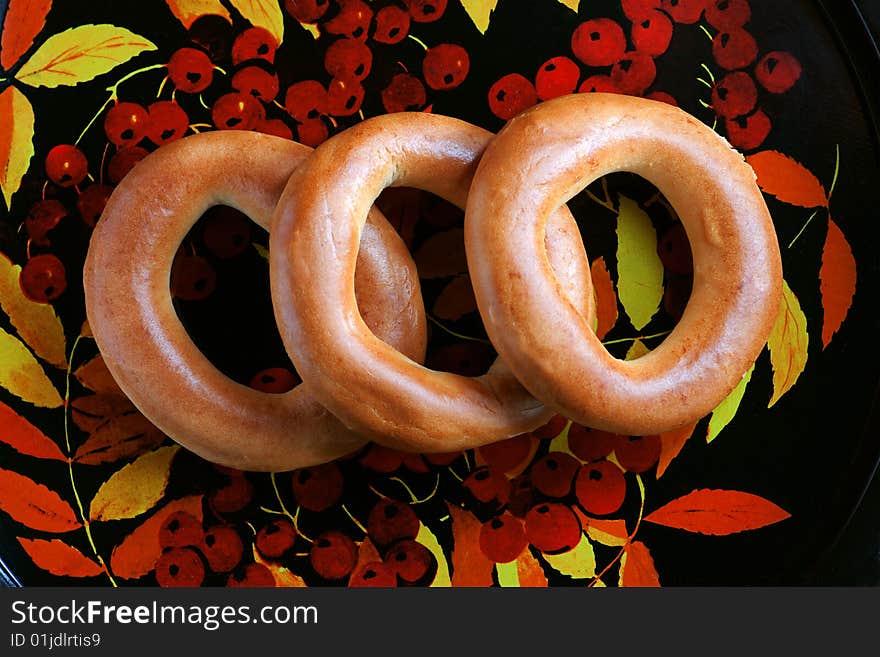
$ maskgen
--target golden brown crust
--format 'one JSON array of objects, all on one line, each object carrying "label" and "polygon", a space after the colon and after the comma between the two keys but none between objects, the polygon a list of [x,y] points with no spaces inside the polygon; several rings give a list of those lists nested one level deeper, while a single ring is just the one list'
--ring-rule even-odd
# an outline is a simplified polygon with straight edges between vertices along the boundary
[{"label": "golden brown crust", "polygon": [[[143,414],[175,440],[208,460],[241,469],[279,471],[322,463],[357,449],[366,440],[348,430],[318,403],[304,384],[283,395],[266,394],[233,382],[217,370],[195,346],[176,315],[169,292],[170,267],[177,248],[194,223],[212,205],[225,204],[239,209],[267,229],[277,200],[292,171],[312,150],[284,139],[248,132],[225,131],[192,136],[166,146],[141,161],[115,190],[92,237],[84,272],[87,314],[95,339],[114,378]],[[357,297],[372,331],[417,361],[425,356],[426,324],[415,265],[399,236],[376,209],[371,211],[357,263]],[[299,279],[296,284],[308,287],[309,279]]]},{"label": "golden brown crust", "polygon": [[[610,94],[585,94],[548,101],[512,120],[490,145],[480,163],[468,200],[465,227],[466,249],[478,305],[494,346],[530,392],[568,418],[595,428],[630,435],[654,434],[684,425],[710,412],[726,397],[760,353],[775,320],[781,296],[782,274],[779,248],[771,217],[749,166],[721,137],[685,112],[655,101]],[[694,285],[691,299],[678,326],[657,349],[636,361],[618,361],[605,350],[585,320],[560,293],[540,240],[549,212],[564,203],[598,177],[614,171],[632,171],[656,185],[678,211],[691,243],[694,257]]]},{"label": "golden brown crust", "polygon": [[[489,132],[455,119],[424,113],[400,113],[364,121],[324,143],[292,176],[278,204],[271,233],[270,270],[276,319],[285,344],[298,370],[319,400],[348,426],[386,445],[414,451],[447,451],[475,447],[534,429],[547,421],[553,412],[535,400],[499,362],[483,377],[472,378],[426,369],[374,337],[364,324],[354,303],[353,266],[367,209],[386,186],[407,186],[428,190],[463,208],[478,159],[493,136]],[[566,296],[588,324],[595,315],[588,263],[574,218],[564,208],[554,215],[543,242],[556,267]],[[311,280],[313,285],[298,285],[300,280]]]}]

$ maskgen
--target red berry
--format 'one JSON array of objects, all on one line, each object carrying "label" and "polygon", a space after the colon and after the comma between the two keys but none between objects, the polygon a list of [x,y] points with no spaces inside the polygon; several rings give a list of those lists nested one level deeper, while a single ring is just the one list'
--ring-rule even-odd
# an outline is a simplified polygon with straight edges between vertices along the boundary
[{"label": "red berry", "polygon": [[21,290],[28,299],[40,303],[47,303],[55,300],[65,291],[67,285],[65,268],[62,262],[53,254],[42,254],[31,257],[24,265],[19,275],[19,282]]},{"label": "red berry", "polygon": [[525,530],[529,543],[541,551],[550,554],[566,552],[572,549],[579,543],[581,536],[581,527],[578,518],[568,506],[558,503],[544,503],[533,508],[526,514],[525,523]]},{"label": "red berry", "polygon": [[237,36],[232,47],[232,60],[234,65],[238,65],[245,61],[260,59],[274,64],[275,55],[278,45],[277,39],[265,28],[255,26],[247,29]]},{"label": "red berry", "polygon": [[279,367],[274,367],[262,370],[255,375],[250,381],[249,386],[254,389],[273,394],[279,394],[287,392],[291,390],[301,382],[297,375],[285,368]]},{"label": "red berry", "polygon": [[199,546],[212,572],[222,573],[229,572],[241,561],[244,551],[243,543],[239,534],[231,525],[221,525],[210,529],[206,531],[200,546]]},{"label": "red berry", "polygon": [[530,477],[528,473],[523,473],[512,480],[511,483],[512,490],[507,508],[510,513],[517,517],[523,518],[527,512],[535,504],[535,496]]},{"label": "red berry", "polygon": [[279,137],[290,140],[293,140],[293,133],[290,127],[281,119],[267,119],[256,122],[254,129],[258,132]]},{"label": "red berry", "polygon": [[740,29],[736,29],[729,32],[724,32],[717,34],[713,41],[713,55],[718,65],[727,70],[734,70],[747,67],[755,61],[758,53],[758,47],[754,38],[747,31]]},{"label": "red berry", "polygon": [[302,23],[315,23],[325,14],[330,5],[328,0],[284,0],[284,6],[286,10],[293,18]]},{"label": "red berry", "polygon": [[661,441],[659,435],[651,435],[647,436],[616,436],[614,451],[617,461],[624,470],[635,473],[641,473],[645,472],[655,465],[659,459],[661,448]]},{"label": "red berry", "polygon": [[45,161],[46,174],[52,182],[61,187],[70,187],[80,184],[85,178],[88,172],[88,162],[84,154],[74,145],[61,144],[52,148],[47,155]]},{"label": "red berry", "polygon": [[679,107],[677,100],[670,94],[665,92],[659,91],[653,91],[645,96],[645,98],[659,102],[665,103],[674,107]]},{"label": "red berry", "polygon": [[401,584],[408,585],[416,585],[431,580],[436,572],[437,565],[436,558],[425,546],[411,539],[405,539],[395,544],[386,555],[385,562],[396,574]]},{"label": "red berry", "polygon": [[264,102],[271,102],[278,95],[279,89],[278,75],[259,66],[250,65],[241,69],[234,74],[231,81],[232,88],[244,94],[250,95]]},{"label": "red berry", "polygon": [[480,530],[479,543],[481,551],[487,558],[496,563],[508,563],[515,560],[527,547],[528,541],[522,521],[508,513],[506,513],[483,524]]},{"label": "red berry", "polygon": [[155,145],[160,146],[180,138],[184,136],[189,126],[189,119],[186,113],[175,101],[158,101],[148,106],[148,120],[146,128],[146,135]]},{"label": "red berry", "polygon": [[690,244],[683,224],[676,222],[664,231],[662,236],[657,245],[657,252],[666,270],[679,274],[691,274],[693,270],[693,262]]},{"label": "red berry", "polygon": [[633,45],[638,52],[654,56],[662,55],[669,47],[673,34],[673,24],[670,18],[660,10],[647,10],[634,21],[631,34]]},{"label": "red berry", "polygon": [[350,78],[360,81],[369,75],[372,65],[372,52],[369,47],[362,42],[354,39],[343,38],[337,40],[330,45],[325,54],[324,63],[325,68],[331,76]]},{"label": "red berry", "polygon": [[626,37],[621,26],[612,19],[604,18],[596,18],[581,23],[575,30],[572,36],[571,45],[572,51],[577,58],[587,66],[598,67],[610,66],[619,61],[626,51]]},{"label": "red berry", "polygon": [[531,440],[528,433],[480,447],[479,452],[488,465],[500,472],[508,472],[520,464],[528,457],[531,450]]},{"label": "red berry", "polygon": [[663,301],[664,303],[664,309],[676,322],[680,320],[688,303],[692,288],[693,281],[693,277],[688,275],[678,275],[672,274],[666,277]]},{"label": "red berry", "polygon": [[206,14],[194,19],[187,32],[189,41],[206,51],[212,61],[218,61],[228,58],[233,35],[233,27],[227,19],[215,14]]},{"label": "red berry", "polygon": [[802,70],[801,66],[797,59],[788,52],[775,51],[767,54],[758,62],[755,71],[755,75],[761,85],[771,93],[783,93],[789,90],[801,76]]},{"label": "red berry", "polygon": [[661,0],[621,0],[622,11],[629,19],[634,20],[640,16],[643,12],[647,10],[660,8],[661,4]]},{"label": "red berry", "polygon": [[482,467],[475,470],[465,478],[462,485],[468,490],[474,499],[480,503],[499,508],[503,507],[509,500],[511,489],[510,481],[504,476],[486,467]]},{"label": "red berry", "polygon": [[350,577],[348,587],[367,587],[388,588],[397,586],[397,577],[395,569],[389,565],[378,561],[367,563],[358,568]]},{"label": "red berry", "polygon": [[427,50],[423,63],[423,73],[426,83],[433,89],[442,90],[451,89],[459,86],[468,75],[470,67],[468,52],[461,46],[454,44],[441,44]]},{"label": "red berry", "polygon": [[297,532],[292,522],[284,517],[272,521],[260,529],[255,538],[255,547],[263,557],[270,559],[278,559],[290,553],[296,542]]},{"label": "red berry", "polygon": [[748,0],[709,0],[705,10],[705,17],[708,23],[720,31],[726,31],[742,27],[751,19],[751,10]]},{"label": "red berry", "polygon": [[173,53],[168,63],[169,78],[179,91],[189,93],[198,93],[208,88],[213,80],[214,66],[207,54],[200,50],[193,48],[181,48]]},{"label": "red berry", "polygon": [[725,122],[727,137],[731,144],[737,148],[746,151],[753,150],[762,145],[773,127],[769,117],[759,108],[751,115],[734,119],[729,119]]},{"label": "red berry", "polygon": [[400,468],[403,462],[403,456],[401,452],[376,444],[371,444],[364,455],[359,460],[360,464],[365,467],[376,472],[387,474],[395,471]]},{"label": "red berry", "polygon": [[227,578],[226,587],[242,587],[246,588],[259,587],[276,587],[275,579],[268,567],[260,563],[250,563],[241,571],[234,572]]},{"label": "red berry", "polygon": [[751,77],[748,73],[740,71],[728,74],[715,85],[712,91],[712,107],[719,116],[726,118],[735,118],[749,113],[756,105],[758,96],[757,89]]},{"label": "red berry", "polygon": [[610,75],[612,80],[624,94],[635,95],[641,95],[653,82],[656,76],[656,68],[653,58],[648,55],[636,52],[630,52],[614,65]]},{"label": "red berry", "polygon": [[234,470],[234,474],[229,474],[229,482],[225,485],[210,493],[208,497],[209,504],[217,513],[235,513],[245,508],[252,501],[254,494],[254,488],[248,478],[242,473]]},{"label": "red berry", "polygon": [[329,580],[336,580],[344,578],[352,572],[357,560],[357,548],[351,538],[339,531],[329,531],[316,537],[310,550],[309,557],[313,570],[320,576]]},{"label": "red berry", "polygon": [[394,5],[390,5],[380,9],[375,16],[375,27],[373,38],[377,42],[385,44],[395,44],[400,42],[407,36],[410,26],[410,14],[406,11],[399,7]]},{"label": "red berry", "polygon": [[426,92],[423,84],[417,77],[404,73],[399,73],[394,76],[389,84],[381,93],[383,105],[388,113],[407,111],[417,111],[424,107],[426,100]]},{"label": "red berry", "polygon": [[699,20],[707,3],[707,0],[661,0],[661,8],[669,14],[676,23],[693,24]]},{"label": "red berry", "polygon": [[548,100],[556,97],[573,93],[576,89],[580,74],[580,67],[567,57],[562,56],[551,59],[543,64],[536,76],[535,86],[539,99]]},{"label": "red berry", "polygon": [[329,133],[327,126],[319,117],[318,119],[308,119],[297,127],[297,134],[299,142],[307,146],[315,148],[328,139]]},{"label": "red berry", "polygon": [[168,515],[159,529],[159,544],[161,548],[195,546],[201,543],[204,533],[201,521],[193,515],[184,511],[177,511]]},{"label": "red berry", "polygon": [[620,94],[622,90],[611,80],[610,76],[597,74],[589,77],[582,82],[578,90],[579,93],[592,93],[596,92],[605,93],[613,93]]},{"label": "red berry", "polygon": [[604,515],[616,512],[623,504],[626,494],[626,482],[623,473],[619,467],[608,461],[599,461],[594,463],[583,465],[578,472],[575,484],[575,492],[580,506],[588,513],[599,515]]},{"label": "red berry", "polygon": [[420,454],[412,453],[406,453],[403,457],[403,463],[405,468],[412,472],[419,473],[426,473],[431,471],[423,458]]},{"label": "red berry", "polygon": [[457,451],[459,452],[422,454],[423,458],[430,464],[436,466],[448,466],[462,456],[463,452]]},{"label": "red berry", "polygon": [[148,114],[146,109],[138,103],[128,102],[118,102],[107,112],[104,122],[104,130],[109,141],[118,146],[128,146],[136,144],[146,135],[148,122]]},{"label": "red berry", "polygon": [[541,440],[550,440],[557,437],[565,428],[569,420],[558,414],[552,417],[546,424],[533,431],[532,435]]},{"label": "red berry", "polygon": [[25,221],[25,227],[30,240],[35,244],[48,247],[50,244],[47,233],[57,226],[60,221],[68,214],[67,210],[61,202],[55,199],[44,199],[34,204],[31,208]]},{"label": "red berry", "polygon": [[569,448],[581,461],[594,461],[608,456],[613,450],[615,442],[615,435],[604,431],[594,430],[578,424],[572,424],[569,430],[568,438]]},{"label": "red berry", "polygon": [[297,121],[302,123],[310,119],[316,119],[327,112],[327,91],[318,81],[308,80],[295,83],[288,88],[285,95],[285,107],[289,114]]},{"label": "red berry", "polygon": [[204,226],[202,236],[206,247],[214,255],[222,259],[230,258],[240,254],[249,247],[251,236],[251,223],[247,216],[235,209],[228,206],[214,206],[204,213],[203,218]]},{"label": "red berry", "polygon": [[261,118],[261,105],[252,96],[236,92],[232,92],[222,96],[215,101],[211,113],[213,123],[219,129],[251,130]]},{"label": "red berry", "polygon": [[85,188],[81,193],[77,200],[77,208],[83,221],[90,227],[94,227],[99,219],[111,195],[113,190],[110,186],[95,183]]},{"label": "red berry", "polygon": [[201,558],[197,552],[191,548],[172,548],[163,553],[156,562],[155,573],[157,582],[160,587],[196,587],[202,584],[205,574],[204,565]]},{"label": "red berry", "polygon": [[532,484],[537,491],[548,497],[555,498],[563,498],[570,493],[573,480],[580,464],[576,459],[567,454],[559,452],[551,452],[544,456],[533,464],[530,469],[530,475]]},{"label": "red berry", "polygon": [[338,14],[329,20],[323,25],[323,29],[329,34],[346,36],[353,39],[366,40],[373,15],[373,11],[363,0],[338,0],[339,8]]},{"label": "red berry", "polygon": [[357,79],[348,77],[335,77],[328,85],[327,101],[328,113],[334,116],[350,116],[358,112],[361,107],[365,93],[363,86]]},{"label": "red berry", "polygon": [[414,539],[419,532],[420,522],[411,506],[400,502],[386,499],[378,502],[369,513],[367,520],[367,532],[377,545],[384,546],[400,539]]},{"label": "red berry", "polygon": [[494,115],[503,120],[507,121],[525,110],[535,105],[538,100],[537,92],[533,84],[525,77],[517,73],[513,73],[504,76],[493,84],[488,93],[488,100],[490,109]]},{"label": "red berry", "polygon": [[414,21],[426,23],[435,21],[442,17],[447,7],[447,0],[404,0],[404,1]]},{"label": "red berry", "polygon": [[147,150],[138,146],[132,146],[120,150],[111,157],[107,170],[107,178],[114,184],[120,183],[125,177],[135,166],[139,162],[149,154]]},{"label": "red berry", "polygon": [[205,299],[213,292],[216,286],[216,273],[207,260],[199,256],[184,255],[176,257],[173,263],[171,273],[171,293],[174,297],[187,301],[193,301]]},{"label": "red berry", "polygon": [[318,512],[323,511],[331,507],[341,498],[344,485],[344,478],[338,466],[334,462],[297,470],[293,475],[293,492],[300,505],[307,510]]}]

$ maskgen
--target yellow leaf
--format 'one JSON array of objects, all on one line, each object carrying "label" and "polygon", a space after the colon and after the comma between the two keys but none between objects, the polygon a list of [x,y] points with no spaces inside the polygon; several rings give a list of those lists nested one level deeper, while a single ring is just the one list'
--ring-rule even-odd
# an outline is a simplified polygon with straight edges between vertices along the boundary
[{"label": "yellow leaf", "polygon": [[569,445],[569,433],[572,425],[571,421],[569,421],[563,431],[550,441],[548,449],[549,452],[561,452],[567,454],[580,461],[582,460],[572,452]]},{"label": "yellow leaf", "polygon": [[278,44],[282,43],[284,31],[283,15],[278,0],[231,0],[231,4],[240,12],[242,16],[254,26],[264,28],[275,37]]},{"label": "yellow leaf", "polygon": [[113,474],[99,489],[90,505],[90,519],[94,521],[123,519],[135,517],[149,510],[162,498],[168,482],[172,461],[179,449],[179,445],[172,445],[155,450],[140,457]]},{"label": "yellow leaf", "polygon": [[421,524],[420,528],[415,540],[424,546],[435,556],[438,565],[437,572],[433,581],[430,586],[433,587],[451,587],[451,581],[447,559],[436,537],[426,525]]},{"label": "yellow leaf", "polygon": [[299,23],[306,31],[310,33],[312,37],[316,40],[320,38],[320,29],[317,24]]},{"label": "yellow leaf", "polygon": [[25,297],[19,284],[20,266],[16,265],[4,255],[0,253],[0,306],[7,315],[21,338],[27,343],[40,358],[58,367],[64,367],[66,363],[66,351],[64,329],[52,305],[33,302]]},{"label": "yellow leaf", "polygon": [[217,15],[231,22],[229,14],[227,10],[219,0],[165,0],[173,15],[188,29],[197,18],[204,15]]},{"label": "yellow leaf", "polygon": [[491,14],[494,10],[497,4],[498,0],[462,0],[463,7],[479,31],[484,35],[488,28],[490,21]]},{"label": "yellow leaf", "polygon": [[19,81],[34,87],[72,86],[92,79],[111,70],[121,64],[144,52],[157,49],[152,42],[124,28],[106,24],[88,24],[75,27],[49,37],[22,67],[15,76]]},{"label": "yellow leaf", "polygon": [[624,196],[620,196],[619,212],[617,232],[618,293],[621,302],[634,327],[639,330],[648,324],[658,310],[663,297],[663,266],[657,253],[657,235],[649,217],[636,202]]},{"label": "yellow leaf", "polygon": [[507,587],[514,588],[520,586],[516,561],[505,563],[497,563],[495,566],[498,583],[500,587]]},{"label": "yellow leaf", "polygon": [[583,579],[595,577],[596,571],[596,561],[593,547],[586,535],[582,535],[580,542],[570,551],[556,555],[543,554],[543,557],[554,570],[575,579]]},{"label": "yellow leaf", "polygon": [[754,363],[743,376],[741,380],[725,400],[720,403],[712,413],[707,432],[707,443],[711,443],[718,435],[721,431],[734,417],[739,407],[747,386],[754,370]]},{"label": "yellow leaf", "polygon": [[527,547],[514,561],[506,563],[499,563],[495,564],[496,575],[499,586],[511,588],[522,587],[547,587],[547,581],[540,563]]},{"label": "yellow leaf", "polygon": [[638,359],[651,352],[650,350],[640,339],[636,339],[628,351],[625,357],[626,361]]},{"label": "yellow leaf", "polygon": [[786,282],[783,282],[783,296],[778,315],[768,340],[771,364],[773,369],[773,383],[774,393],[767,407],[773,406],[795,383],[805,368],[808,356],[808,342],[807,321],[797,298]]},{"label": "yellow leaf", "polygon": [[11,200],[13,195],[19,188],[34,153],[33,141],[34,131],[34,115],[32,106],[26,97],[14,86],[9,86],[0,96],[0,185],[7,208],[11,208]]},{"label": "yellow leaf", "polygon": [[63,402],[59,394],[33,355],[19,339],[0,329],[0,386],[24,400],[39,407],[54,408],[61,406]]},{"label": "yellow leaf", "polygon": [[268,561],[262,558],[255,546],[253,549],[253,555],[255,562],[262,564],[271,572],[275,581],[276,587],[295,588],[305,588],[307,585],[301,576],[294,573],[287,568],[279,564]]},{"label": "yellow leaf", "polygon": [[560,3],[577,13],[579,8],[580,0],[559,0]]}]

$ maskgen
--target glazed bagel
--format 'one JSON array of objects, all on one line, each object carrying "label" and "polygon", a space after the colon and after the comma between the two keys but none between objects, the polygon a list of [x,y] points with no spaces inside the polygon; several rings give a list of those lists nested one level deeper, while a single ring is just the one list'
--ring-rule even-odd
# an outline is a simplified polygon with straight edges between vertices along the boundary
[{"label": "glazed bagel", "polygon": [[[456,119],[425,113],[402,113],[372,118],[344,131],[320,146],[292,176],[279,201],[270,238],[270,279],[277,324],[290,357],[318,400],[353,429],[385,445],[411,451],[442,452],[475,447],[535,429],[549,419],[554,412],[533,398],[500,362],[496,362],[486,375],[474,378],[430,370],[375,337],[361,319],[354,298],[354,268],[361,232],[369,208],[384,187],[407,186],[429,191],[463,208],[476,164],[492,137],[491,133]],[[541,242],[565,296],[585,324],[590,325],[595,315],[589,265],[574,218],[563,208],[550,217]],[[311,286],[299,285],[300,280],[311,280]]]},{"label": "glazed bagel", "polygon": [[[774,323],[781,298],[782,274],[779,248],[772,221],[751,169],[723,138],[685,112],[662,103],[626,96],[597,93],[563,97],[542,104],[511,120],[487,149],[477,170],[468,200],[465,227],[466,252],[479,308],[492,343],[519,380],[536,397],[572,420],[599,429],[627,435],[655,434],[691,423],[714,409],[729,394],[760,353]],[[612,357],[596,337],[590,324],[562,293],[542,245],[544,229],[554,212],[598,177],[617,171],[634,172],[658,187],[679,214],[692,247],[694,264],[693,291],[681,321],[657,349],[629,363]]]},{"label": "glazed bagel", "polygon": [[[224,204],[242,211],[260,226],[268,228],[278,198],[294,169],[311,153],[311,149],[291,141],[250,132],[226,131],[195,135],[162,147],[140,162],[115,190],[92,237],[84,272],[87,316],[97,344],[113,377],[139,410],[161,430],[192,451],[213,462],[248,470],[280,471],[323,463],[355,450],[366,440],[348,430],[319,404],[303,384],[280,396],[261,392],[232,381],[215,368],[193,343],[174,310],[169,290],[170,268],[179,245],[200,216],[212,206]],[[356,269],[357,301],[371,331],[416,361],[423,360],[428,335],[416,267],[400,237],[377,210],[370,208]],[[313,282],[307,277],[292,282],[295,287],[309,287]]]}]

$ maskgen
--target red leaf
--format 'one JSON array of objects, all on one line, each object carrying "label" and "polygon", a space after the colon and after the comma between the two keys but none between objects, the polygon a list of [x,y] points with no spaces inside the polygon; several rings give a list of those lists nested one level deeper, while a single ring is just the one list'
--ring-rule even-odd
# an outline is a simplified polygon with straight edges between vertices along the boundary
[{"label": "red leaf", "polygon": [[770,501],[753,494],[737,491],[701,489],[692,492],[669,503],[645,517],[645,521],[665,526],[703,534],[722,536],[761,528],[789,518],[790,514]]},{"label": "red leaf", "polygon": [[849,244],[840,229],[834,221],[829,219],[820,272],[820,288],[824,317],[822,333],[823,348],[827,347],[845,319],[851,306],[856,287],[856,263]]},{"label": "red leaf", "polygon": [[0,510],[5,511],[16,521],[30,528],[51,533],[61,533],[73,530],[81,526],[71,506],[56,493],[45,486],[15,472],[8,470],[0,470]]},{"label": "red leaf", "polygon": [[161,547],[159,543],[159,529],[168,516],[178,511],[185,511],[196,517],[201,522],[203,516],[202,507],[202,495],[183,498],[170,502],[146,520],[122,541],[112,552],[110,562],[112,570],[119,577],[125,579],[137,579],[152,571],[161,552]]},{"label": "red leaf", "polygon": [[81,577],[93,577],[102,573],[103,569],[98,563],[87,557],[75,548],[57,539],[48,540],[38,539],[29,539],[18,537],[18,541],[38,567],[58,576]]},{"label": "red leaf", "polygon": [[527,548],[516,560],[516,565],[519,582],[519,586],[525,588],[544,588],[548,587],[548,581],[541,565],[537,558],[532,554],[531,550]]},{"label": "red leaf", "polygon": [[71,414],[74,423],[83,431],[90,434],[111,418],[136,412],[136,409],[126,397],[110,394],[99,393],[77,398],[70,402]]},{"label": "red leaf", "polygon": [[591,275],[597,302],[597,318],[598,322],[596,330],[597,337],[602,340],[613,327],[618,319],[618,302],[613,282],[607,268],[604,258],[600,257],[591,264]]},{"label": "red leaf", "polygon": [[124,396],[124,394],[116,382],[106,365],[103,357],[99,354],[86,363],[79,367],[74,373],[75,378],[85,387],[98,393],[104,393],[119,396]]},{"label": "red leaf", "polygon": [[438,297],[434,306],[434,313],[438,318],[456,321],[466,314],[477,310],[476,302],[469,276],[463,274],[455,277],[444,289]]},{"label": "red leaf", "polygon": [[763,191],[778,198],[782,202],[806,208],[827,207],[828,202],[825,190],[814,174],[801,164],[781,153],[774,151],[762,151],[747,157],[747,161],[756,173],[758,184]]},{"label": "red leaf", "polygon": [[653,559],[647,546],[641,542],[635,542],[627,546],[621,561],[619,583],[621,587],[660,587],[659,575],[656,570]]},{"label": "red leaf", "polygon": [[36,37],[45,25],[46,17],[52,5],[52,0],[10,0],[2,29],[2,40],[0,40],[0,65],[5,70],[12,68],[26,51],[30,48]]},{"label": "red leaf", "polygon": [[661,451],[658,462],[656,477],[659,479],[663,474],[672,461],[680,452],[686,442],[692,435],[696,427],[696,423],[681,428],[660,434],[661,447]]},{"label": "red leaf", "polygon": [[[79,463],[90,465],[112,462],[140,455],[162,444],[166,436],[135,409],[109,418],[105,420],[86,413],[84,407],[97,413],[103,409],[102,395],[95,395],[76,400],[74,418],[80,428],[91,431],[90,437],[75,451],[74,460]],[[86,405],[86,400],[93,400]],[[125,402],[123,398],[115,398]]]},{"label": "red leaf", "polygon": [[452,522],[453,545],[451,555],[452,563],[452,587],[478,587],[491,586],[493,582],[492,577],[495,564],[483,554],[479,545],[480,521],[470,512],[462,509],[452,504],[447,504]]},{"label": "red leaf", "polygon": [[66,461],[66,459],[57,444],[5,404],[0,403],[0,441],[9,445],[21,454],[38,458]]}]

